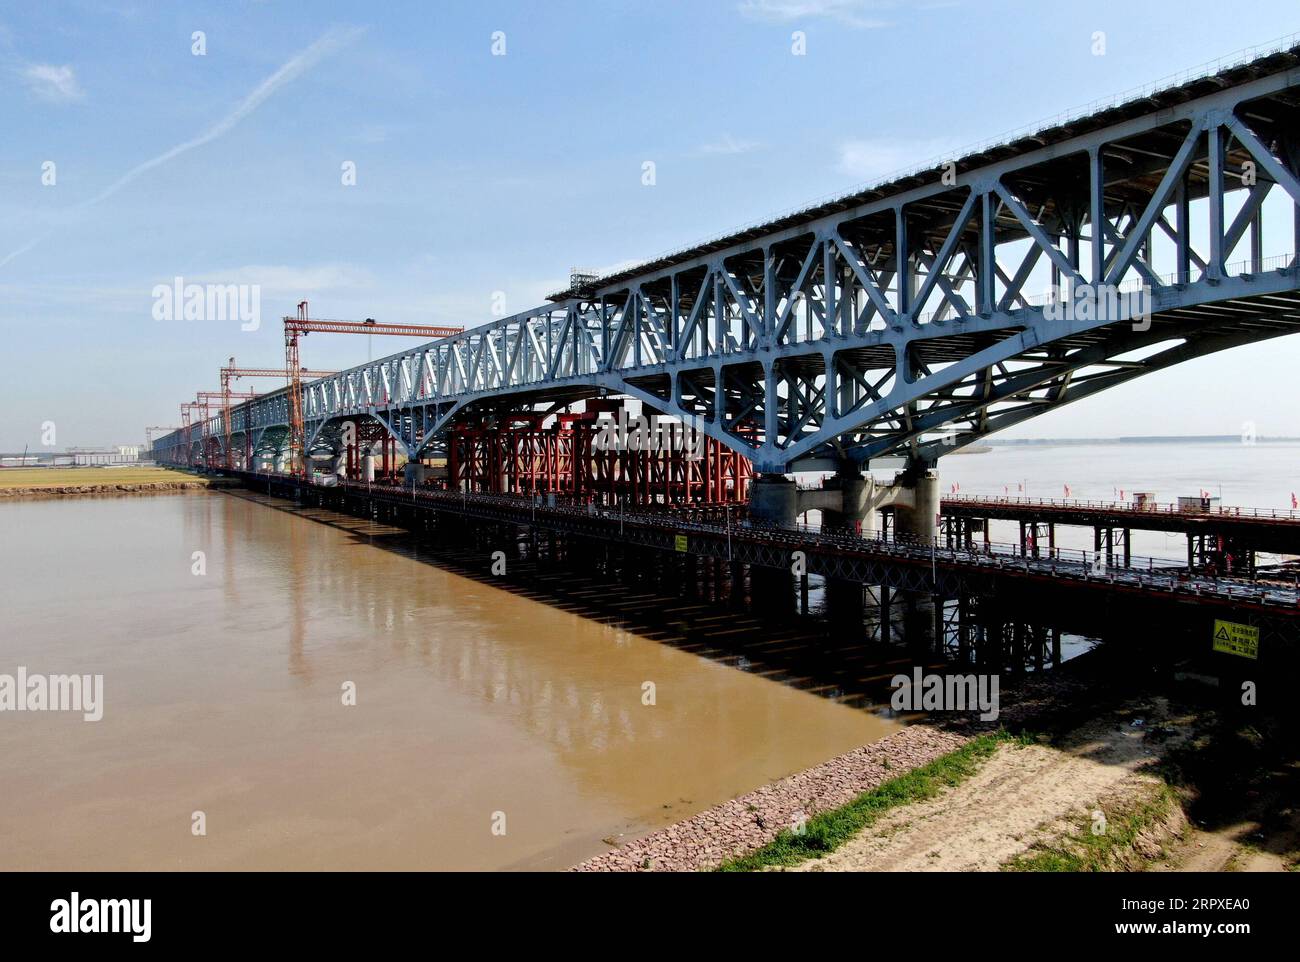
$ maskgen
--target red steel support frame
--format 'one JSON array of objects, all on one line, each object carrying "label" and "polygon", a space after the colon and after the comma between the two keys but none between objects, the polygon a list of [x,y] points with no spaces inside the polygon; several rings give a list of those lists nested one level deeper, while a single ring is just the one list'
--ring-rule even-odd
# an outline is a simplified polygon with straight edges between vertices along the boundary
[{"label": "red steel support frame", "polygon": [[595,442],[599,429],[596,410],[580,414],[560,413],[547,426],[548,416],[539,414],[506,415],[494,422],[458,425],[451,429],[447,466],[448,488],[473,492],[522,495],[555,494],[603,504],[622,503],[636,507],[744,502],[753,471],[748,459],[711,438],[703,438],[698,455],[682,446],[646,451],[602,450]]}]

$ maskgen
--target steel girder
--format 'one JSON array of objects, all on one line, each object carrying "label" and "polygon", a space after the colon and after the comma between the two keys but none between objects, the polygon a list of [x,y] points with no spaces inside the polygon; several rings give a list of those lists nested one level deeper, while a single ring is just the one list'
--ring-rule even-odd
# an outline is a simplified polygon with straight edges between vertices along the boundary
[{"label": "steel girder", "polygon": [[[1260,212],[1269,192],[1279,191],[1296,212],[1294,236],[1300,239],[1300,181],[1296,174],[1300,73],[1293,51],[1284,62],[1237,77],[1206,79],[979,154],[791,219],[561,294],[556,302],[303,385],[308,436],[331,421],[370,414],[415,457],[441,442],[449,425],[464,412],[622,393],[685,420],[752,459],[758,472],[784,472],[816,460],[855,464],[898,453],[923,463],[1007,426],[1174,363],[1300,329],[1300,291],[1293,243],[1284,257],[1264,260]],[[287,423],[288,399],[279,391],[236,409],[254,427]],[[1030,299],[1025,284],[1043,271],[1064,291],[1060,299]],[[1174,246],[1174,271],[1163,275],[1153,267],[1155,238]],[[1189,214],[1194,200],[1207,208],[1204,226]],[[1243,198],[1235,216],[1227,216],[1231,195]],[[1243,243],[1249,258],[1230,262]]]}]

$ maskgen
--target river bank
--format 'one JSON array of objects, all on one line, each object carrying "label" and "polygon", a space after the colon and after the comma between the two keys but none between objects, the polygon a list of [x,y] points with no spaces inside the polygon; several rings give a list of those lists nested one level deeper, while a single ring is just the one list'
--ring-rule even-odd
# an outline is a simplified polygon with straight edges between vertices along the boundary
[{"label": "river bank", "polygon": [[[711,869],[769,846],[783,832],[797,831],[816,816],[846,807],[862,796],[913,772],[921,772],[960,752],[975,739],[998,728],[968,715],[952,715],[944,722],[920,722],[870,744],[774,782],[653,833],[632,840],[605,839],[616,848],[574,866],[575,871],[689,871]],[[1017,729],[1053,730],[1073,724],[1088,710],[1090,688],[1080,680],[1064,673],[1028,679],[1005,694],[999,723]]]},{"label": "river bank", "polygon": [[235,487],[240,483],[233,479],[198,476],[170,469],[143,467],[109,468],[84,467],[43,469],[11,468],[0,471],[0,500],[36,500],[85,496],[146,495]]},{"label": "river bank", "polygon": [[[582,863],[576,870],[883,871],[1294,871],[1300,867],[1300,812],[1292,802],[1299,753],[1293,734],[1277,720],[1222,711],[1193,696],[1133,692],[1097,701],[1063,690],[1062,703],[1044,715],[1031,706],[1007,722],[1022,733],[965,733],[921,724]],[[1035,716],[1044,726],[1032,735]]]}]

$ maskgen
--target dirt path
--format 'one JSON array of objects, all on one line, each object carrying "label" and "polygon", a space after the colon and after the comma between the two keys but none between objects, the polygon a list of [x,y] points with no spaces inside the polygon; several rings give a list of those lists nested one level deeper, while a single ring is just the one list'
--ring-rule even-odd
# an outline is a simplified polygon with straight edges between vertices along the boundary
[{"label": "dirt path", "polygon": [[[1167,719],[1164,703],[1156,703],[1136,727],[1125,713],[1108,715],[1073,732],[1061,747],[1004,745],[970,779],[930,801],[898,809],[829,856],[800,865],[796,871],[994,871],[1007,860],[1026,850],[1035,839],[1064,831],[1070,818],[1089,813],[1099,799],[1123,788],[1121,783],[1153,779],[1139,770],[1157,758],[1157,745],[1176,744],[1187,735],[1190,721]],[[1153,725],[1160,725],[1161,739],[1148,738]]]},{"label": "dirt path", "polygon": [[1181,843],[1157,869],[1163,871],[1196,872],[1245,871],[1280,872],[1288,870],[1284,861],[1278,854],[1262,851],[1239,842],[1259,826],[1253,822],[1244,822],[1227,828],[1208,832],[1190,827]]}]

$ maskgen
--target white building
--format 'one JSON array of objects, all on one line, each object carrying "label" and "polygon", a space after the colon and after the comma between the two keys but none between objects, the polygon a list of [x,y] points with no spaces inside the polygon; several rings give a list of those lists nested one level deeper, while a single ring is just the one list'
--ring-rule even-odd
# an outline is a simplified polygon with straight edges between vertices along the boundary
[{"label": "white building", "polygon": [[96,465],[133,464],[139,461],[139,446],[127,445],[119,445],[111,448],[101,449],[69,449],[74,464],[79,466]]}]

